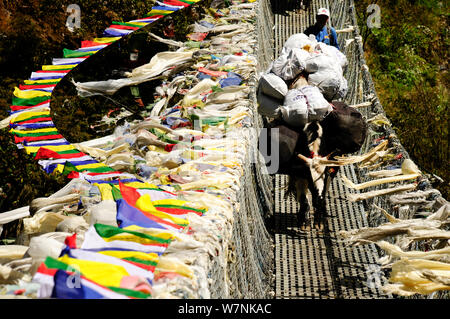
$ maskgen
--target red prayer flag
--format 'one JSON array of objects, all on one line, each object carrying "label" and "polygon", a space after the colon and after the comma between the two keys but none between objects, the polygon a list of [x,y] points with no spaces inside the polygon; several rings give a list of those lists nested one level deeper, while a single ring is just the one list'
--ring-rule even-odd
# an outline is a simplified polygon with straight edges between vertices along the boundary
[{"label": "red prayer flag", "polygon": [[203,67],[201,67],[197,69],[199,70],[197,71],[216,77],[225,76],[229,73],[222,71],[214,71],[207,69]]},{"label": "red prayer flag", "polygon": [[130,205],[134,207],[135,207],[136,202],[140,196],[139,192],[134,188],[126,186],[119,180],[119,183],[120,191],[124,200]]},{"label": "red prayer flag", "polygon": [[112,43],[102,43],[91,41],[86,40],[81,42],[81,48],[94,47],[92,46],[106,45],[104,44],[108,45]]},{"label": "red prayer flag", "polygon": [[36,153],[35,158],[36,160],[41,159],[51,159],[49,158],[58,159],[64,159],[75,158],[79,157],[86,156],[86,154],[82,152],[77,153],[61,154],[58,153],[52,150],[48,149],[44,147],[40,147]]},{"label": "red prayer flag", "polygon": [[148,19],[159,19],[164,17],[164,15],[155,15],[146,17]]},{"label": "red prayer flag", "polygon": [[203,41],[206,37],[209,34],[207,33],[196,32],[187,35],[188,39],[192,40],[193,41]]},{"label": "red prayer flag", "polygon": [[35,71],[35,73],[67,73],[71,71],[72,70],[37,70],[39,71]]},{"label": "red prayer flag", "polygon": [[19,87],[20,90],[35,89],[47,88],[54,87],[57,85],[55,84],[37,85],[26,85],[20,84]]},{"label": "red prayer flag", "polygon": [[78,178],[79,178],[79,172],[71,171],[73,172],[70,172],[67,176],[67,178],[71,179]]},{"label": "red prayer flag", "polygon": [[78,234],[74,233],[72,236],[68,236],[65,238],[65,242],[64,242],[68,247],[72,249],[76,249],[77,248],[76,245],[76,235]]},{"label": "red prayer flag", "polygon": [[114,25],[110,25],[109,28],[119,29],[124,30],[136,30],[140,28],[138,27],[128,26],[122,25],[112,24]]},{"label": "red prayer flag", "polygon": [[22,137],[14,136],[14,139],[16,144],[21,143],[24,141],[30,142],[35,141],[40,141],[49,140],[65,138],[60,134],[56,134],[54,135],[36,136],[24,136]]},{"label": "red prayer flag", "polygon": [[165,145],[164,149],[166,150],[164,151],[171,152],[174,146],[178,144],[167,144],[168,145]]},{"label": "red prayer flag", "polygon": [[168,5],[177,6],[182,6],[187,7],[191,4],[186,3],[176,0],[164,0],[164,3]]}]

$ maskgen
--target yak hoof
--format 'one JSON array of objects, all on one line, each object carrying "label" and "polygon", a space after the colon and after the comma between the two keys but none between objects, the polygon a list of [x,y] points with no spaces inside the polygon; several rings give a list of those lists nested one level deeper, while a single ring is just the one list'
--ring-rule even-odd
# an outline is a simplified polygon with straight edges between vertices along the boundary
[{"label": "yak hoof", "polygon": [[309,224],[308,226],[305,222],[305,224],[301,225],[300,229],[303,231],[310,231],[311,229]]},{"label": "yak hoof", "polygon": [[318,223],[314,223],[314,228],[318,231],[323,231],[324,227],[324,226],[323,222],[316,222]]}]

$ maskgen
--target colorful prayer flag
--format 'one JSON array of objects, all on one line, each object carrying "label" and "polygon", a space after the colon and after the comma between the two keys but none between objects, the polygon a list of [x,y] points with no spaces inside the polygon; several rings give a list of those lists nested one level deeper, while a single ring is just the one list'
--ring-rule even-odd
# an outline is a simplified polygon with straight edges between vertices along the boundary
[{"label": "colorful prayer flag", "polygon": [[85,234],[85,238],[81,249],[97,249],[116,248],[128,250],[134,250],[149,253],[163,253],[174,237],[174,235],[167,233],[161,233],[157,236],[146,235],[145,233],[123,229],[112,226],[100,224],[95,224],[88,229],[88,230]]}]

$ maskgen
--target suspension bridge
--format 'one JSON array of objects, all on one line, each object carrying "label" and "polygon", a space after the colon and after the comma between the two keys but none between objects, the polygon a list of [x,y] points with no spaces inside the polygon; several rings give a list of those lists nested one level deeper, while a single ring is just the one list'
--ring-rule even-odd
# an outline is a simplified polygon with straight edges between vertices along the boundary
[{"label": "suspension bridge", "polygon": [[[341,176],[356,183],[369,181],[368,169],[357,165],[344,166],[332,183],[326,198],[326,215],[324,231],[300,231],[296,217],[299,205],[294,196],[285,192],[289,176],[280,174],[268,174],[266,164],[257,149],[258,135],[253,131],[248,134],[249,148],[243,150],[242,174],[239,178],[239,189],[224,194],[235,199],[229,232],[221,240],[221,244],[216,246],[217,256],[212,258],[205,252],[197,255],[206,274],[200,286],[209,292],[197,295],[187,288],[179,294],[187,295],[186,290],[198,297],[223,298],[332,299],[353,299],[394,298],[383,291],[382,286],[386,279],[379,263],[382,252],[372,243],[354,246],[343,241],[339,234],[343,231],[376,226],[385,221],[381,213],[373,208],[373,204],[391,212],[392,204],[387,196],[374,196],[362,201],[349,201],[348,194],[358,195],[360,191],[346,187]],[[278,1],[260,0],[241,8],[245,18],[254,17],[254,27],[249,34],[255,38],[256,69],[260,74],[277,57],[289,36],[301,32],[314,23],[317,10],[322,7],[330,8],[331,24],[338,32],[338,42],[349,63],[343,72],[348,84],[348,91],[343,101],[350,105],[357,105],[366,119],[385,114],[378,98],[364,56],[361,39],[358,30],[353,0],[330,1],[326,0],[313,0],[306,6],[300,5],[300,1]],[[410,157],[389,126],[383,126],[379,131],[370,130],[360,154],[367,153],[380,137],[389,138],[392,152],[406,158]],[[259,76],[255,73],[248,78],[249,98],[252,110],[250,127],[263,129],[267,121],[257,113],[256,90]],[[92,59],[83,63],[72,75],[92,69],[98,60]],[[402,219],[414,218],[415,209],[402,210]],[[158,39],[170,46],[182,46],[178,43]],[[61,88],[73,85],[65,79]],[[171,21],[162,19],[158,23],[170,25]],[[231,17],[230,21],[243,19],[239,16]],[[422,180],[422,187],[429,187],[426,180]],[[382,191],[384,186],[380,185],[373,188]],[[108,62],[108,52],[102,57]],[[103,51],[120,48],[120,45]],[[424,249],[417,243],[416,249]],[[388,164],[381,162],[380,168]],[[212,1],[204,1],[208,5]]]}]

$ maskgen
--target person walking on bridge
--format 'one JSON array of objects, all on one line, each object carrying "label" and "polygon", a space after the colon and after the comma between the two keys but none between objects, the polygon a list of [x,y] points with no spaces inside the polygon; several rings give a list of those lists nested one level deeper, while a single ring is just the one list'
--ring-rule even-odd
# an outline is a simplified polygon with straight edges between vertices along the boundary
[{"label": "person walking on bridge", "polygon": [[318,42],[324,42],[325,44],[334,46],[338,49],[340,49],[337,39],[337,34],[334,28],[327,25],[330,15],[329,10],[325,8],[320,8],[317,13],[316,18],[316,23],[313,25],[308,27],[303,33],[307,35],[313,34]]}]

